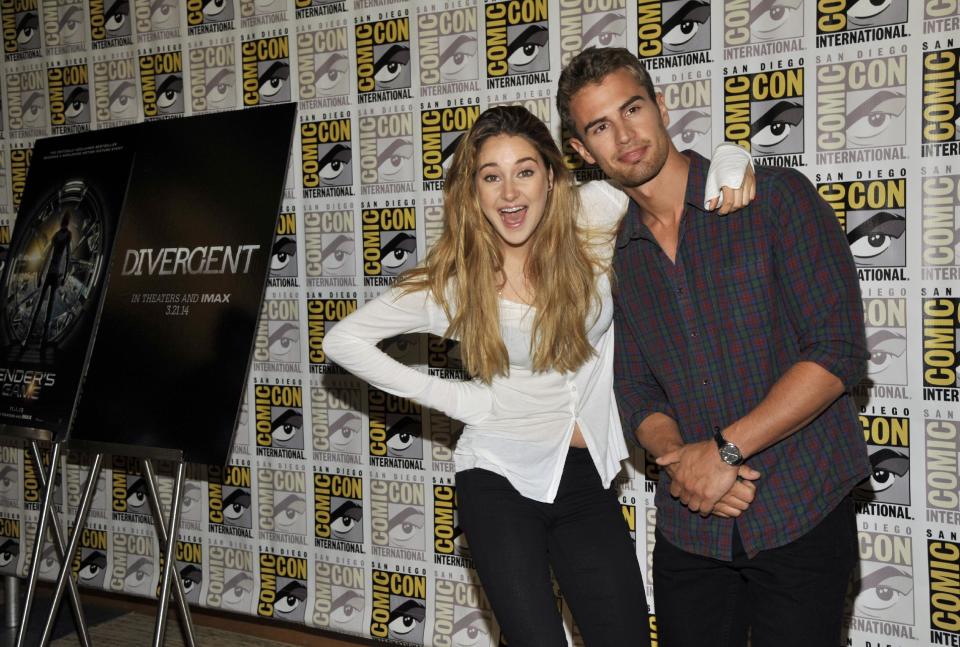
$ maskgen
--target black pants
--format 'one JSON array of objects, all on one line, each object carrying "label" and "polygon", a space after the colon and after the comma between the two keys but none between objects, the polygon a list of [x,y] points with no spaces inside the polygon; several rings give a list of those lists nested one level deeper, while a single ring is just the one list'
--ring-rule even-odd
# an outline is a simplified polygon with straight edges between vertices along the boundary
[{"label": "black pants", "polygon": [[649,645],[647,606],[639,563],[614,490],[604,488],[587,450],[570,448],[555,502],[547,505],[521,496],[504,477],[478,468],[456,474],[460,525],[466,534],[481,582],[510,647],[566,647],[561,616],[550,578],[551,566],[587,647],[629,647]]},{"label": "black pants", "polygon": [[836,647],[841,644],[841,623],[845,595],[852,570],[858,560],[858,552],[853,501],[848,497],[807,534],[787,545],[761,552],[751,559],[747,557],[735,530],[733,562],[728,562],[690,554],[672,545],[657,531],[653,562],[654,593],[659,636],[664,647],[744,647],[750,631],[752,647]]}]

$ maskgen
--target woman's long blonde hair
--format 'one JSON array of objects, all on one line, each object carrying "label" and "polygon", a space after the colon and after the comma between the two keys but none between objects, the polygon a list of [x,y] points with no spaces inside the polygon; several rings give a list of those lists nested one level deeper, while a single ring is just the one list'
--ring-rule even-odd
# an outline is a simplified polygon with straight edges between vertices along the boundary
[{"label": "woman's long blonde hair", "polygon": [[596,278],[601,266],[590,250],[577,222],[580,200],[559,150],[545,125],[525,108],[514,106],[498,106],[484,111],[459,143],[444,183],[444,229],[426,257],[424,264],[405,274],[399,285],[406,291],[429,289],[451,322],[445,336],[460,340],[461,357],[468,373],[488,383],[497,375],[508,375],[510,363],[499,325],[498,285],[503,261],[499,237],[480,209],[476,188],[476,175],[480,148],[489,138],[500,135],[522,136],[534,146],[553,175],[553,188],[548,194],[543,217],[532,238],[525,269],[527,280],[535,289],[531,350],[534,371],[576,371],[594,352],[587,338],[587,320],[597,302]]}]

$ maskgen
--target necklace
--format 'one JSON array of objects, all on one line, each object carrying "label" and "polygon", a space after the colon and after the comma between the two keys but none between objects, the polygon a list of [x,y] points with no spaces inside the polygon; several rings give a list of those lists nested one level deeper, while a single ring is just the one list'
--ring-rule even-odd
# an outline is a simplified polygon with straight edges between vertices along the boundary
[{"label": "necklace", "polygon": [[[501,285],[498,291],[498,295],[502,296],[502,293],[504,285],[509,285],[518,299],[525,305],[530,305],[530,301],[524,298],[524,294],[519,291],[510,279],[509,275],[505,271],[501,270],[505,280],[505,283]],[[527,282],[525,273],[522,274],[524,287],[527,287]]]}]

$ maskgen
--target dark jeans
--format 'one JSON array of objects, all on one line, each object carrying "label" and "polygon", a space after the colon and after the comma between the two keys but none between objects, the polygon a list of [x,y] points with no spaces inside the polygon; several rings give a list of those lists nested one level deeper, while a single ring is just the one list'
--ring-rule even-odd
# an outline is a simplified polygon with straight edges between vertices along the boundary
[{"label": "dark jeans", "polygon": [[566,647],[561,617],[550,576],[551,566],[587,647],[628,647],[649,645],[647,606],[639,563],[614,490],[604,489],[587,450],[570,448],[557,496],[551,505],[522,497],[505,478],[483,469],[467,470],[456,475],[460,524],[466,534],[481,582],[510,647]]},{"label": "dark jeans", "polygon": [[812,530],[790,544],[761,552],[749,560],[735,530],[733,562],[728,562],[690,554],[672,545],[657,531],[653,562],[654,593],[659,634],[663,647],[744,647],[749,629],[752,647],[836,647],[841,644],[841,624],[845,595],[852,570],[859,558],[853,501],[848,496]]}]

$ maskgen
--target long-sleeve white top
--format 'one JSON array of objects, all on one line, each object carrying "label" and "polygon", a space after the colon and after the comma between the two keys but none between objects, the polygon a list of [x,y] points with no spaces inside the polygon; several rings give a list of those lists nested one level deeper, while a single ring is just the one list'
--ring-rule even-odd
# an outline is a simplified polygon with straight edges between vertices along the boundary
[{"label": "long-sleeve white top", "polygon": [[[330,359],[378,389],[432,407],[466,424],[453,455],[457,472],[478,467],[504,476],[522,496],[542,502],[554,502],[574,427],[578,425],[605,488],[609,486],[628,453],[613,392],[613,304],[608,274],[602,273],[597,276],[599,302],[588,320],[588,339],[595,352],[576,372],[533,372],[530,342],[534,312],[533,307],[500,298],[500,330],[509,355],[509,375],[495,377],[489,386],[478,381],[457,381],[432,376],[395,361],[376,346],[381,340],[405,333],[432,333],[443,337],[449,324],[444,312],[427,290],[403,294],[397,289],[389,290],[335,325],[324,337],[323,350]],[[627,207],[627,196],[605,182],[590,182],[580,187],[582,225],[597,235],[590,237],[602,258],[609,261],[615,239],[612,234]],[[749,155],[733,146],[715,152],[715,165],[722,185],[739,186]]]}]

